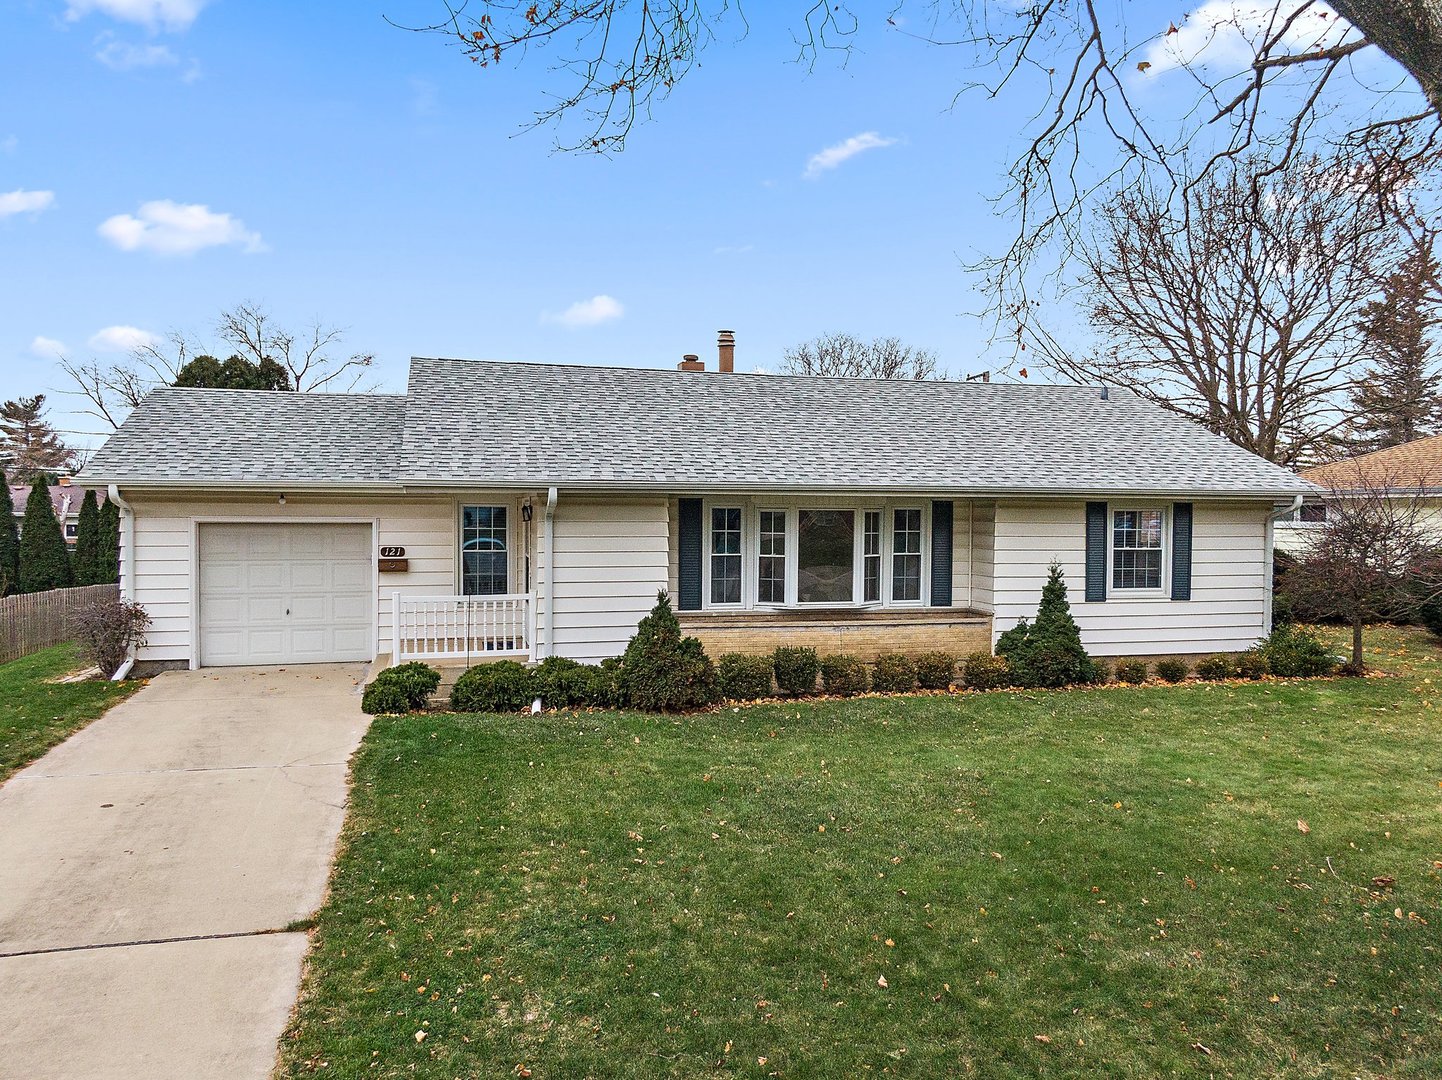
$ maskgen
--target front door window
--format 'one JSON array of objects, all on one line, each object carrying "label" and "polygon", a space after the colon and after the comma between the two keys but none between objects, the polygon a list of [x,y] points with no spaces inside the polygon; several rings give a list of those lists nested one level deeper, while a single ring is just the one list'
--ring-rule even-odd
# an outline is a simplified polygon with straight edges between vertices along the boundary
[{"label": "front door window", "polygon": [[508,557],[507,508],[503,506],[465,506],[462,512],[462,590],[465,595],[502,595],[508,593]]}]

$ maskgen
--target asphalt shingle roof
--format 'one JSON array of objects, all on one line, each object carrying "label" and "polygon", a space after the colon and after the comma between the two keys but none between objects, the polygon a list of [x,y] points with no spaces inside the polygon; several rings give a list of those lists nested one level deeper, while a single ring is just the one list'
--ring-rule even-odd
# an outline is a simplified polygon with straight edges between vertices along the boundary
[{"label": "asphalt shingle roof", "polygon": [[808,489],[1289,495],[1313,490],[1295,476],[1132,394],[1113,389],[1105,401],[1096,387],[867,380],[416,358],[412,361],[408,396],[298,394],[246,391],[164,389],[150,395],[87,467],[84,478],[125,483],[195,484],[256,482],[685,489]]},{"label": "asphalt shingle roof", "polygon": [[1442,489],[1442,435],[1433,435],[1388,448],[1302,470],[1299,475],[1323,488],[1341,490],[1368,488],[1431,492]]}]

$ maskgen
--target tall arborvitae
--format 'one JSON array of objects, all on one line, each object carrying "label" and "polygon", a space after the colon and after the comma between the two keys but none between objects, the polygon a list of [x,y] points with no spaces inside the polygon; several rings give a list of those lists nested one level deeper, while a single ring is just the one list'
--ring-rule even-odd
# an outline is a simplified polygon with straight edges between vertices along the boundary
[{"label": "tall arborvitae", "polygon": [[99,508],[101,525],[100,532],[100,576],[97,584],[113,584],[119,582],[119,557],[120,535],[118,504],[108,499]]},{"label": "tall arborvitae", "polygon": [[75,585],[85,586],[104,583],[107,575],[102,556],[101,518],[94,490],[86,490],[79,513],[76,537],[72,558]]},{"label": "tall arborvitae", "polygon": [[7,478],[4,470],[0,468],[0,596],[8,595],[18,590],[19,552],[19,532],[14,513],[14,507]]},{"label": "tall arborvitae", "polygon": [[19,548],[19,592],[30,593],[69,587],[73,581],[70,557],[60,524],[55,514],[48,486],[42,477],[37,477],[29,495],[23,520]]},{"label": "tall arborvitae", "polygon": [[1406,260],[1382,284],[1382,296],[1365,307],[1360,327],[1374,356],[1372,366],[1350,396],[1356,415],[1353,426],[1352,448],[1364,451],[1383,449],[1436,433],[1442,420],[1442,381],[1433,365],[1436,358],[1432,331],[1442,316],[1442,270],[1433,254],[1431,234],[1423,234]]}]

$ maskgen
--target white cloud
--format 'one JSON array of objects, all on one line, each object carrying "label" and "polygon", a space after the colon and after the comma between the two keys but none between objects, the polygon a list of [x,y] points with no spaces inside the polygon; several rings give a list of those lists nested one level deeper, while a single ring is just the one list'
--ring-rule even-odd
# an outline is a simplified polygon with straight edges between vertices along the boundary
[{"label": "white cloud", "polygon": [[887,147],[895,144],[897,139],[885,137],[874,131],[869,131],[858,134],[824,149],[815,154],[808,160],[804,174],[805,178],[814,179],[824,172],[834,169],[851,158],[867,150]]},{"label": "white cloud", "polygon": [[141,25],[153,31],[160,30],[175,32],[186,30],[195,20],[209,0],[69,0],[65,17],[70,21],[77,21],[92,12],[98,12],[120,21]]},{"label": "white cloud", "polygon": [[250,254],[267,250],[259,233],[246,228],[243,222],[227,213],[212,212],[208,206],[200,204],[180,204],[170,200],[155,200],[140,205],[138,215],[120,214],[107,218],[97,229],[99,234],[123,251],[147,250],[162,255],[189,255],[208,247],[233,245]]},{"label": "white cloud", "polygon": [[156,344],[160,339],[158,335],[130,325],[115,325],[99,330],[88,339],[88,343],[91,348],[101,352],[128,353],[142,346]]},{"label": "white cloud", "polygon": [[36,214],[50,207],[54,202],[54,193],[50,191],[30,191],[19,189],[8,193],[0,193],[0,219],[22,213]]},{"label": "white cloud", "polygon": [[111,39],[97,49],[95,56],[101,63],[115,71],[128,71],[134,69],[173,66],[179,63],[179,58],[167,46],[155,44],[139,45]]},{"label": "white cloud", "polygon": [[570,328],[579,328],[593,326],[621,318],[624,314],[624,307],[619,301],[608,295],[603,294],[571,304],[565,311],[558,314],[544,312],[540,321],[557,323]]},{"label": "white cloud", "polygon": [[[1186,65],[1242,70],[1248,68],[1256,56],[1257,45],[1278,28],[1282,14],[1276,5],[1238,0],[1209,0],[1188,15],[1174,33],[1168,32],[1148,46],[1143,59],[1146,74],[1154,76]],[[1353,28],[1325,4],[1317,3],[1297,17],[1282,36],[1281,45],[1289,53],[1300,53],[1340,43]]]},{"label": "white cloud", "polygon": [[66,346],[61,341],[43,336],[35,336],[30,345],[29,350],[34,356],[50,359],[57,359],[63,357],[67,351]]}]

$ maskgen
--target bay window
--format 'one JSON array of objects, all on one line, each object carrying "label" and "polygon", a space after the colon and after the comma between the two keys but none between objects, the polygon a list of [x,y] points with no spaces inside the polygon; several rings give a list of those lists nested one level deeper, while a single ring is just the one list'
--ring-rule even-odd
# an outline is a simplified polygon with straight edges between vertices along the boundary
[{"label": "bay window", "polygon": [[710,596],[712,604],[727,605],[740,604],[742,599],[742,510],[738,507],[712,507],[711,514]]},{"label": "bay window", "polygon": [[899,508],[894,511],[892,591],[892,600],[903,602],[915,602],[921,600],[922,546],[922,517],[920,508]]},{"label": "bay window", "polygon": [[881,511],[866,511],[864,517],[863,550],[862,556],[863,568],[863,601],[868,602],[879,602],[881,595]]},{"label": "bay window", "polygon": [[759,548],[757,582],[757,601],[764,604],[784,604],[786,599],[786,581],[787,515],[785,511],[763,510],[759,516]]}]

